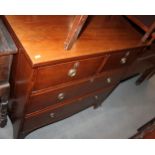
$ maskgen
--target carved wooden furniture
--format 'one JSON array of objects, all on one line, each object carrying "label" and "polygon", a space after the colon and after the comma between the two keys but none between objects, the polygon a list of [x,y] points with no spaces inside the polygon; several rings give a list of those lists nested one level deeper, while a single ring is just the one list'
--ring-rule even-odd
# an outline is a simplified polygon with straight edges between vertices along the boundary
[{"label": "carved wooden furniture", "polygon": [[[138,61],[142,54],[146,54],[149,44],[141,42],[142,34],[134,28],[124,16],[77,16],[79,17],[71,16],[5,16],[3,19],[19,50],[14,59],[13,64],[11,78],[11,97],[9,107],[9,114],[13,124],[15,138],[23,138],[30,132],[45,125],[61,120],[91,106],[97,107],[100,106],[103,101],[121,81],[136,74],[144,72],[145,69],[150,68],[151,64],[142,60]],[[84,18],[84,22],[80,20]]]},{"label": "carved wooden furniture", "polygon": [[10,67],[11,67],[13,54],[15,54],[17,51],[17,49],[11,37],[3,23],[1,19],[0,20],[0,127],[4,127],[6,125],[7,119],[7,111],[8,101],[10,85],[9,83]]}]

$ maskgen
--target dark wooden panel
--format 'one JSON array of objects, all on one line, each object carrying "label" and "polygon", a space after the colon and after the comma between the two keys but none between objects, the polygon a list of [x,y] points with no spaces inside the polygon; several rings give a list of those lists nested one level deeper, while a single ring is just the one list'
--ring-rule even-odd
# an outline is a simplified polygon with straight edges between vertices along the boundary
[{"label": "dark wooden panel", "polygon": [[6,16],[6,18],[9,23],[24,47],[33,65],[36,66],[47,63],[55,61],[63,60],[69,58],[73,58],[83,56],[91,55],[99,53],[104,53],[108,51],[116,51],[121,49],[125,49],[140,46],[139,43],[142,35],[134,29],[130,23],[122,16],[113,16],[89,16],[87,21],[81,34],[78,40],[70,51],[65,51],[63,46],[68,32],[75,16]]},{"label": "dark wooden panel", "polygon": [[95,104],[101,104],[101,103],[113,89],[115,86],[110,87],[110,88],[98,91],[89,96],[90,95],[80,98],[74,100],[74,101],[63,103],[59,105],[54,108],[50,109],[48,109],[37,114],[29,115],[27,115],[23,128],[23,132],[29,132],[37,128],[41,127],[50,123],[52,123],[70,116]]},{"label": "dark wooden panel", "polygon": [[117,83],[119,82],[121,78],[124,71],[125,70],[119,69],[121,70],[115,70],[103,73],[102,75],[99,75],[93,78],[90,78],[85,80],[81,80],[77,82],[75,82],[71,84],[59,87],[55,87],[55,88],[40,92],[32,94],[32,95],[30,98],[29,105],[28,103],[27,109],[27,113],[35,112],[36,111],[58,103],[66,101],[78,96],[82,96],[83,95],[94,91],[100,88],[104,88]]},{"label": "dark wooden panel", "polygon": [[[38,71],[36,81],[34,86],[34,90],[36,90],[43,89],[48,87],[52,87],[55,85],[61,84],[67,82],[68,82],[82,78],[85,78],[94,75],[96,71],[102,62],[104,58],[104,57],[101,56],[101,57],[92,58],[88,59],[74,61],[72,62],[64,63],[47,67],[43,67],[38,69]],[[69,71],[73,71],[73,73],[72,75],[68,75],[72,72]]]},{"label": "dark wooden panel", "polygon": [[23,122],[23,118],[25,114],[25,104],[27,103],[29,95],[31,91],[33,83],[33,78],[34,70],[33,70],[28,62],[28,61],[23,53],[23,51],[19,51],[19,53],[14,57],[16,57],[13,68],[12,69],[11,77],[12,77],[10,84],[13,86],[11,90],[11,94],[9,108],[9,115],[13,124],[13,129],[15,139],[16,138],[20,136],[20,132],[21,126]]},{"label": "dark wooden panel", "polygon": [[0,56],[0,83],[3,83],[8,82],[10,73],[10,69],[12,62],[12,55],[8,55],[10,56]]}]

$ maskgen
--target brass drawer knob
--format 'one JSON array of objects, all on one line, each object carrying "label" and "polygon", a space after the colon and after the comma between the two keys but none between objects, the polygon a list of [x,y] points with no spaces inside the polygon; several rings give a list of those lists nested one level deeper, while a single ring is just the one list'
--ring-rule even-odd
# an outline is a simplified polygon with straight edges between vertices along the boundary
[{"label": "brass drawer knob", "polygon": [[59,95],[58,93],[58,98],[59,100],[63,100],[65,96],[64,93],[60,93]]},{"label": "brass drawer knob", "polygon": [[110,77],[107,78],[107,83],[111,83],[111,81],[112,81]]},{"label": "brass drawer knob", "polygon": [[95,100],[98,100],[100,98],[96,95],[94,96]]},{"label": "brass drawer knob", "polygon": [[121,62],[120,60],[121,64],[125,64],[127,60],[127,58],[123,57],[125,58],[121,58]]},{"label": "brass drawer knob", "polygon": [[54,118],[55,114],[54,113],[50,113],[50,117],[53,118]]},{"label": "brass drawer knob", "polygon": [[72,77],[76,76],[77,71],[75,70],[77,69],[70,69],[68,73],[69,78],[70,77]]}]

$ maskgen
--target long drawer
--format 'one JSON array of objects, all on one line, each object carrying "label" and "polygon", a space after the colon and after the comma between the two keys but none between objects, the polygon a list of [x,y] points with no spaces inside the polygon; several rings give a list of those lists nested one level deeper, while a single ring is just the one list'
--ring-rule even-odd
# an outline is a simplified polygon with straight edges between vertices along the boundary
[{"label": "long drawer", "polygon": [[30,98],[30,101],[27,107],[27,113],[35,112],[36,111],[51,105],[66,101],[66,100],[71,99],[78,96],[82,96],[83,95],[94,91],[101,88],[104,88],[119,82],[124,71],[125,70],[120,69],[118,70],[114,70],[107,72],[102,73],[104,74],[99,75],[94,78],[92,78],[84,80],[78,82],[74,82],[74,83],[67,86],[60,87],[53,89],[52,89],[38,93],[34,93]]},{"label": "long drawer", "polygon": [[35,84],[34,85],[34,89],[32,90],[38,90],[50,87],[56,85],[72,81],[82,78],[85,78],[94,75],[97,70],[104,59],[104,55],[99,57],[92,58],[80,60],[64,63],[59,64],[55,65],[38,68],[38,70]]},{"label": "long drawer", "polygon": [[101,104],[102,102],[116,86],[117,85],[113,85],[113,86],[99,90],[94,93],[89,94],[83,97],[77,98],[73,100],[68,102],[64,102],[42,111],[27,115],[25,118],[25,120],[23,128],[23,132],[29,132],[33,130],[48,124],[61,120],[70,116],[93,105],[97,104]]}]

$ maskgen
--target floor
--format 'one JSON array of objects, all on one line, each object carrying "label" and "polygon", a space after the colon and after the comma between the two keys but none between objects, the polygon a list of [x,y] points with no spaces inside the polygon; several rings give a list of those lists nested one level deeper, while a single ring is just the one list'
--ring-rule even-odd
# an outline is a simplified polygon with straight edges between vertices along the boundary
[{"label": "floor", "polygon": [[[29,139],[45,139],[62,138],[60,139],[74,138],[78,139],[80,138],[84,138],[88,139],[93,138],[104,138],[109,139],[113,138],[122,139],[131,137],[132,135],[136,133],[136,129],[138,128],[154,117],[155,117],[155,76],[150,79],[150,80],[145,82],[139,86],[136,86],[134,83],[137,77],[131,79],[120,84],[103,104],[102,107],[95,110],[92,108],[87,109],[73,116],[66,119],[39,129],[29,134],[26,138]],[[12,126],[9,120],[6,127],[0,130],[0,138],[12,138]]]}]

